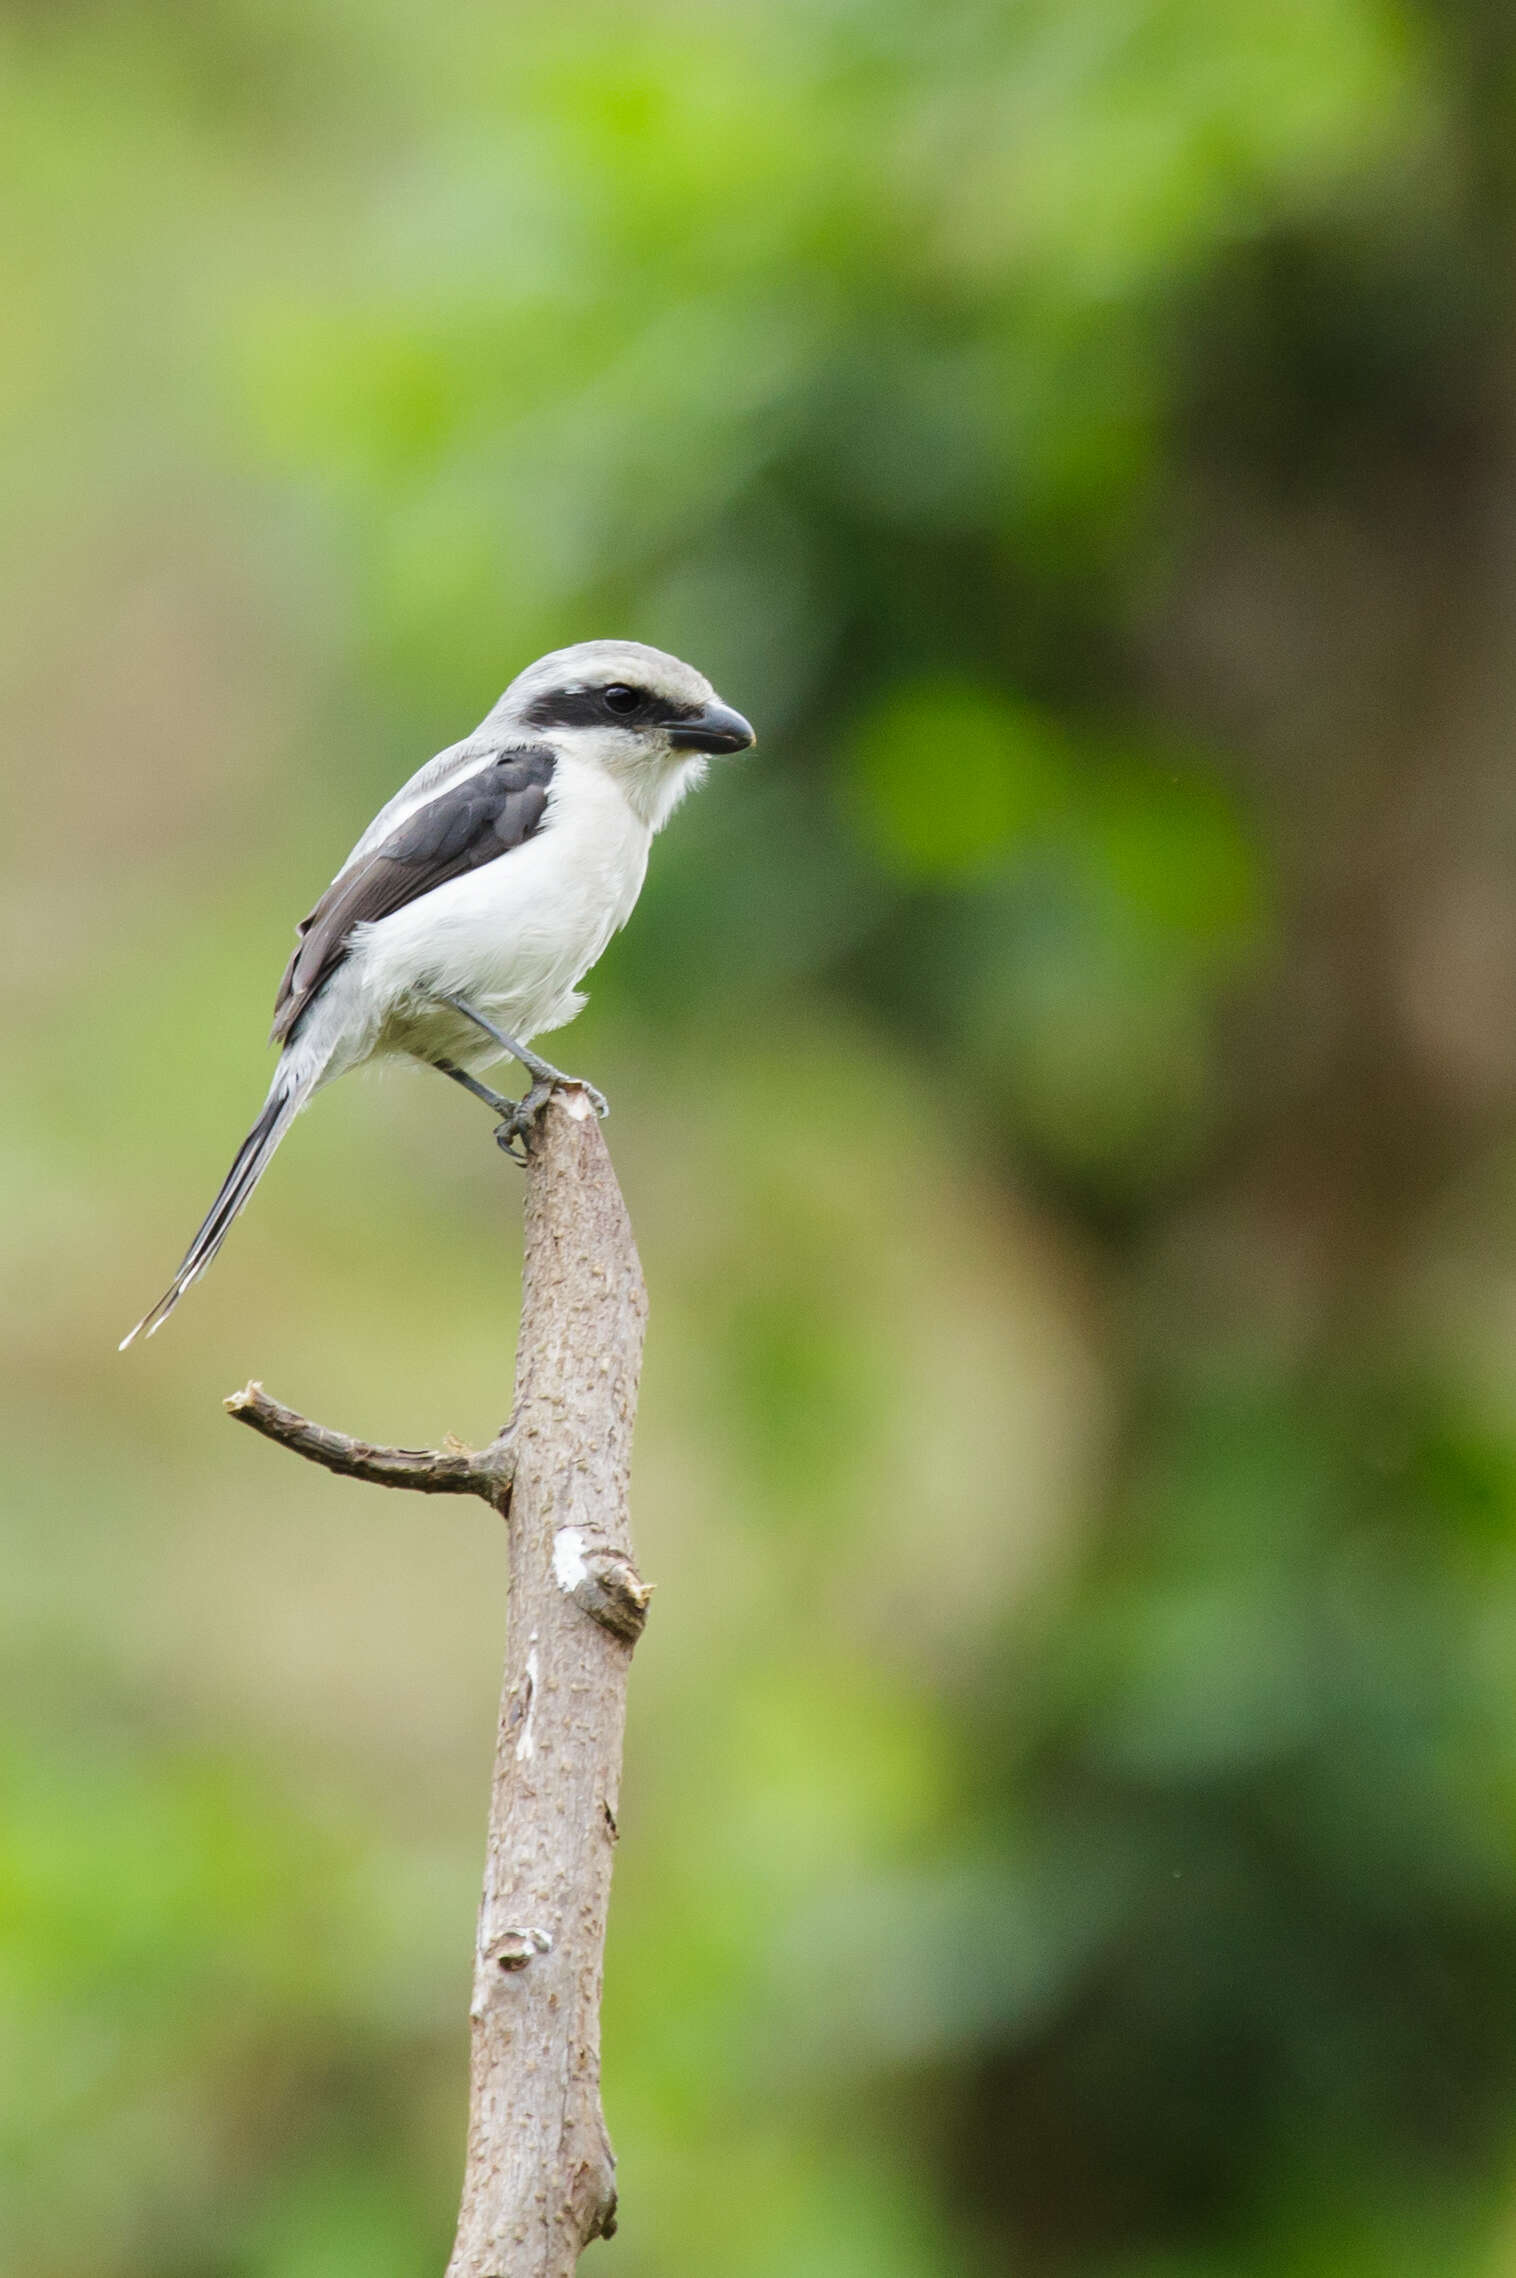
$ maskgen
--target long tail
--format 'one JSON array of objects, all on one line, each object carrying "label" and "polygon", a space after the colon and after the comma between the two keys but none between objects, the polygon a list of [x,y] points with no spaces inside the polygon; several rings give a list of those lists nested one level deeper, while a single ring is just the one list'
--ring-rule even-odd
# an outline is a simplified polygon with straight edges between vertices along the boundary
[{"label": "long tail", "polygon": [[289,1066],[282,1062],[259,1117],[242,1144],[212,1206],[165,1293],[126,1336],[118,1349],[125,1351],[144,1330],[149,1337],[161,1326],[192,1284],[205,1272],[224,1242],[236,1217],[245,1206],[287,1129],[312,1089],[319,1066]]}]

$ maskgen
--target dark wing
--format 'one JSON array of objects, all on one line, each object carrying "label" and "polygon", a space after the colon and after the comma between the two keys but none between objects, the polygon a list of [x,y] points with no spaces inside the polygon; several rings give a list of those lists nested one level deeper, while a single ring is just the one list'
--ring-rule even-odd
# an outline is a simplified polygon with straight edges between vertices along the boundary
[{"label": "dark wing", "polygon": [[283,977],[276,1000],[272,1039],[287,1042],[309,1004],[346,956],[354,926],[383,918],[442,884],[503,855],[530,839],[541,827],[556,757],[550,747],[531,745],[511,749],[419,808],[386,840],[339,876],[298,929],[301,937]]}]

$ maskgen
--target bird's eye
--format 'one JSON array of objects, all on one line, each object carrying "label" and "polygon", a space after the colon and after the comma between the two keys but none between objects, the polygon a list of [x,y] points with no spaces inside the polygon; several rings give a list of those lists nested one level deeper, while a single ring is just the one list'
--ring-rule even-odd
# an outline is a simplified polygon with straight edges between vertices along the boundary
[{"label": "bird's eye", "polygon": [[615,713],[623,715],[629,714],[637,709],[642,700],[640,691],[625,684],[611,684],[603,691],[605,706]]}]

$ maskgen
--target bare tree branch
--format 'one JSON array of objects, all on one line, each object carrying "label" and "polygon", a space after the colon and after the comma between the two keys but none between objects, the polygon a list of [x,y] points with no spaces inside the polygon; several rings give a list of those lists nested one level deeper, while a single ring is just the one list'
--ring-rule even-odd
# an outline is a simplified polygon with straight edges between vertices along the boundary
[{"label": "bare tree branch", "polygon": [[615,2229],[615,2165],[600,2106],[600,2000],[630,1654],[645,1620],[649,1593],[636,1572],[628,1523],[628,1474],[646,1315],[646,1290],[620,1190],[588,1099],[573,1089],[554,1095],[534,1128],[529,1149],[523,1289],[513,1417],[505,1434],[484,1451],[379,1449],[312,1423],[250,1386],[226,1403],[237,1419],[327,1468],[389,1486],[486,1496],[507,1516],[509,1581],[508,1638],[474,1976],[468,2148],[460,2220],[447,2278],[570,2278],[584,2244]]},{"label": "bare tree branch", "polygon": [[269,1397],[256,1380],[224,1401],[228,1413],[264,1436],[337,1473],[376,1484],[426,1493],[473,1493],[502,1504],[509,1491],[513,1462],[508,1432],[479,1452],[452,1441],[439,1451],[379,1447],[321,1425]]}]

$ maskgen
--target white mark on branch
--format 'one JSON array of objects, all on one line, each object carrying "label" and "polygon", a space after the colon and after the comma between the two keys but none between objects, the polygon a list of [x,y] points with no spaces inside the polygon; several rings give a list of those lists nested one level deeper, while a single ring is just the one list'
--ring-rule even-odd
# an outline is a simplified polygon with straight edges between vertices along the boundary
[{"label": "white mark on branch", "polygon": [[576,1527],[562,1527],[555,1534],[552,1568],[555,1581],[562,1592],[570,1595],[587,1579],[588,1569],[584,1555],[586,1539],[584,1532]]},{"label": "white mark on branch", "polygon": [[512,1972],[525,1968],[534,1957],[552,1952],[553,1936],[541,1926],[507,1928],[494,1942],[490,1950],[490,1957],[501,1971]]},{"label": "white mark on branch", "polygon": [[535,1747],[533,1729],[540,1670],[535,1643],[528,1654],[524,1678],[524,1722],[516,1744],[515,1756],[519,1763],[531,1758]]}]

